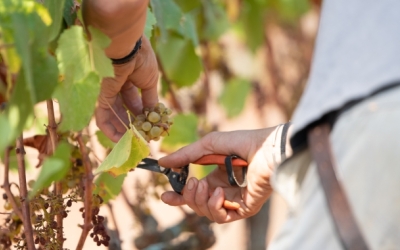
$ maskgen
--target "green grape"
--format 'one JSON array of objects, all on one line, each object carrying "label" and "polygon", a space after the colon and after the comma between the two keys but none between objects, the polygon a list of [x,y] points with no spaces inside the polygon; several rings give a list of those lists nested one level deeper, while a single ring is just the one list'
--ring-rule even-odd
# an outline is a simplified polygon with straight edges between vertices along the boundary
[{"label": "green grape", "polygon": [[145,132],[142,130],[137,131],[140,133],[143,138],[145,138],[147,136]]},{"label": "green grape", "polygon": [[154,126],[153,126],[150,131],[149,133],[151,137],[152,138],[159,137],[162,132],[162,129],[160,127]]},{"label": "green grape", "polygon": [[170,117],[169,116],[167,123],[171,125],[172,123],[173,125],[173,119]]},{"label": "green grape", "polygon": [[159,103],[156,104],[156,109],[154,110],[158,110],[159,113],[163,113],[165,111],[165,107],[164,104],[159,102]]},{"label": "green grape", "polygon": [[148,120],[153,123],[158,123],[156,122],[160,121],[160,115],[157,113],[153,111],[154,112],[151,112],[148,116]]},{"label": "green grape", "polygon": [[143,114],[141,114],[137,116],[136,117],[135,121],[139,121],[144,122],[146,120],[146,116]]},{"label": "green grape", "polygon": [[142,130],[145,131],[150,131],[151,127],[152,129],[152,124],[149,122],[144,122],[142,125]]},{"label": "green grape", "polygon": [[171,115],[172,114],[172,110],[168,108],[166,108],[165,112],[167,115]]},{"label": "green grape", "polygon": [[166,114],[162,115],[161,120],[162,123],[166,123],[167,122],[169,118],[168,115],[164,115]]},{"label": "green grape", "polygon": [[168,135],[168,133],[165,129],[161,134],[160,136],[164,137]]},{"label": "green grape", "polygon": [[133,124],[134,124],[134,126],[138,129],[140,129],[144,121],[135,120]]},{"label": "green grape", "polygon": [[6,202],[3,207],[4,207],[5,210],[8,211],[12,209],[12,205],[8,202]]},{"label": "green grape", "polygon": [[160,136],[152,138],[152,140],[157,141],[158,141],[160,140]]}]

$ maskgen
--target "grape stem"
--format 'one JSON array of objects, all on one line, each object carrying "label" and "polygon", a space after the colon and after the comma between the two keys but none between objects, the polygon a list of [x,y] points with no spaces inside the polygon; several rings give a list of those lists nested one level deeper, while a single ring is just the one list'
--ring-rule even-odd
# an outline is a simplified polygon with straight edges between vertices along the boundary
[{"label": "grape stem", "polygon": [[92,168],[87,149],[83,141],[81,132],[77,135],[77,139],[81,153],[85,172],[85,181],[84,198],[85,196],[84,202],[85,216],[81,234],[76,250],[82,250],[88,234],[93,227],[91,222],[92,212],[92,183],[93,179]]},{"label": "grape stem", "polygon": [[5,191],[5,192],[12,207],[14,212],[16,213],[18,217],[22,219],[23,217],[22,212],[19,207],[18,207],[14,196],[11,191],[10,187],[9,178],[9,171],[10,157],[11,147],[8,147],[5,152],[4,163],[4,182],[2,186]]},{"label": "grape stem", "polygon": [[17,146],[16,151],[18,166],[19,183],[22,209],[22,213],[23,217],[22,218],[24,229],[25,240],[27,245],[27,250],[35,250],[34,240],[33,239],[33,231],[31,221],[30,210],[28,196],[25,168],[25,162],[24,158],[25,152],[23,144],[23,137],[21,133],[21,136],[17,138],[16,144]]},{"label": "grape stem", "polygon": [[[50,99],[46,101],[47,105],[48,117],[48,124],[47,129],[49,133],[51,145],[47,145],[48,148],[50,146],[51,150],[49,151],[51,156],[55,151],[55,150],[58,140],[57,131],[57,124],[55,118],[54,112],[53,101]],[[63,218],[62,211],[59,211],[56,216],[57,226],[57,241],[59,245],[60,249],[62,249],[64,240],[63,233]],[[58,198],[58,196],[62,197],[62,186],[61,182],[55,182],[54,187],[55,193]]]}]

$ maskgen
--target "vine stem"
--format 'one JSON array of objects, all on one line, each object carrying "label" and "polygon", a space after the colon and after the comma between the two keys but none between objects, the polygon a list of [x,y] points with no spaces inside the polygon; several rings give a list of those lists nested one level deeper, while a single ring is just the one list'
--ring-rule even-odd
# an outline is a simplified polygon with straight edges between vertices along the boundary
[{"label": "vine stem", "polygon": [[85,175],[84,204],[85,213],[84,222],[81,234],[76,250],[80,250],[83,249],[84,244],[86,240],[87,236],[92,228],[93,227],[91,222],[92,212],[92,181],[93,179],[92,168],[87,149],[83,141],[81,133],[78,133],[77,139],[81,153],[84,167],[85,171]]},{"label": "vine stem", "polygon": [[22,216],[23,224],[24,228],[25,240],[27,244],[27,250],[35,250],[35,247],[33,237],[33,231],[31,221],[30,210],[28,196],[25,168],[25,163],[24,158],[25,152],[23,144],[23,137],[21,133],[21,136],[17,138],[16,145],[17,146],[16,151],[17,156],[18,168],[19,181],[21,201],[22,212],[23,218]]},{"label": "vine stem", "polygon": [[[47,100],[46,100],[48,115],[48,125],[47,127],[50,138],[51,148],[50,155],[54,154],[58,139],[57,132],[57,124],[55,119],[53,102],[51,99]],[[63,218],[64,218],[61,212],[62,211],[59,211],[56,216],[57,226],[57,240],[60,247],[62,250],[64,240],[63,233]],[[56,182],[54,186],[55,186],[55,192],[57,197],[62,197],[62,186],[61,182]]]},{"label": "vine stem", "polygon": [[22,211],[20,209],[17,204],[14,196],[11,191],[10,187],[9,178],[9,171],[10,157],[11,147],[8,147],[5,152],[4,163],[4,180],[3,187],[10,203],[11,203],[13,210],[17,215],[18,217],[22,219],[23,217]]}]

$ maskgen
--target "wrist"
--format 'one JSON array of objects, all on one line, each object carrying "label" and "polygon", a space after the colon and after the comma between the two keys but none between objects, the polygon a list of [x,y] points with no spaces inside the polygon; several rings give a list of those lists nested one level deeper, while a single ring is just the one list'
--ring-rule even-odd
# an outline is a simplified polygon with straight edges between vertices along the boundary
[{"label": "wrist", "polygon": [[286,159],[291,156],[292,152],[292,149],[290,145],[290,135],[292,128],[290,121],[289,123],[281,124],[275,127],[274,131],[269,138],[271,143],[271,148],[270,148],[272,155],[274,165],[276,166],[278,165]]}]

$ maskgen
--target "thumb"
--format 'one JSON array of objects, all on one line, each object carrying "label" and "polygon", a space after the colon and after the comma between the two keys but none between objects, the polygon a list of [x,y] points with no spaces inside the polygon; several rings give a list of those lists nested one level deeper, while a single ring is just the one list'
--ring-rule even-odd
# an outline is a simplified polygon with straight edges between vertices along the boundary
[{"label": "thumb", "polygon": [[176,193],[177,192],[171,191],[167,191],[161,195],[161,200],[165,203],[171,206],[178,206],[185,205],[186,203],[184,200],[183,196]]}]

